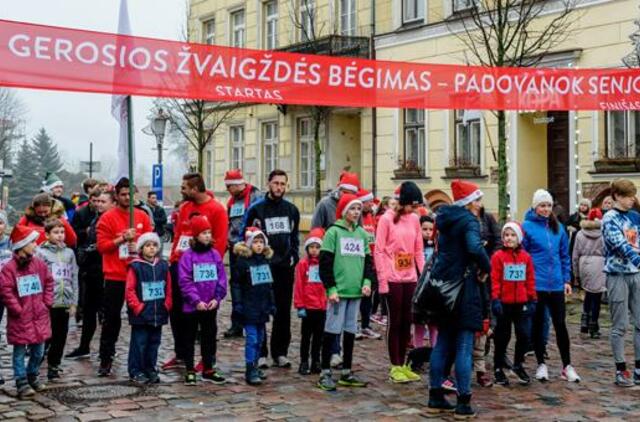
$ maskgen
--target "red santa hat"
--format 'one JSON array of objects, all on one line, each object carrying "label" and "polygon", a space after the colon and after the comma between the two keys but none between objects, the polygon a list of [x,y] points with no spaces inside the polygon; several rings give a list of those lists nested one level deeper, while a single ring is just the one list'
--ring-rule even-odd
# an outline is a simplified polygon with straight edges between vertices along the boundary
[{"label": "red santa hat", "polygon": [[242,171],[239,169],[230,169],[232,170],[228,170],[225,174],[224,179],[225,186],[245,184],[246,182],[243,177]]},{"label": "red santa hat", "polygon": [[340,198],[338,202],[336,214],[336,218],[339,219],[343,218],[348,210],[353,206],[358,204],[362,206],[362,202],[355,194],[344,193]]},{"label": "red santa hat", "polygon": [[483,192],[473,183],[457,179],[451,182],[451,189],[453,194],[454,200],[453,205],[464,206],[474,201],[479,199],[483,196]]},{"label": "red santa hat", "polygon": [[338,185],[338,189],[343,189],[356,194],[360,188],[360,182],[358,177],[356,173],[343,172],[340,177]]},{"label": "red santa hat", "polygon": [[318,227],[316,227],[311,230],[305,239],[304,246],[305,251],[306,249],[309,245],[310,245],[315,243],[320,245],[321,247],[322,243],[322,240],[325,233],[325,232],[322,228]]},{"label": "red santa hat", "polygon": [[11,246],[12,251],[17,251],[23,248],[29,244],[36,241],[40,237],[38,232],[27,227],[22,225],[17,225],[12,231],[10,236]]},{"label": "red santa hat", "polygon": [[363,188],[362,188],[358,191],[357,196],[360,201],[364,203],[365,202],[372,201],[375,199],[374,198],[373,194],[369,191]]},{"label": "red santa hat", "polygon": [[209,221],[206,216],[200,215],[195,215],[190,219],[190,223],[191,233],[194,238],[204,231],[211,230],[211,225]]},{"label": "red santa hat", "polygon": [[503,236],[506,229],[511,229],[516,235],[518,242],[518,244],[521,244],[523,240],[524,234],[522,227],[518,222],[514,221],[510,221],[505,224],[502,229],[502,234]]},{"label": "red santa hat", "polygon": [[245,244],[250,247],[256,237],[261,236],[265,242],[265,246],[269,245],[267,236],[260,229],[256,227],[247,227],[245,231]]},{"label": "red santa hat", "polygon": [[588,216],[588,220],[594,221],[596,220],[600,220],[600,222],[603,218],[603,214],[602,211],[598,208],[592,208],[589,212]]}]

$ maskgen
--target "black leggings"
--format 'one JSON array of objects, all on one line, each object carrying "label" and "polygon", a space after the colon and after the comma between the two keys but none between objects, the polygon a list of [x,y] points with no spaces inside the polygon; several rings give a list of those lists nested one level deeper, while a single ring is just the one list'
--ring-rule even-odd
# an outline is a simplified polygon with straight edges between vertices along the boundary
[{"label": "black leggings", "polygon": [[565,296],[563,291],[555,291],[551,292],[539,291],[537,293],[538,299],[536,311],[533,321],[532,336],[536,357],[538,364],[545,363],[544,356],[545,349],[544,332],[543,328],[545,316],[545,308],[549,309],[550,314],[556,336],[557,344],[561,357],[563,367],[571,364],[570,351],[570,342],[565,319],[566,319]]},{"label": "black leggings", "polygon": [[314,363],[320,361],[320,353],[322,342],[322,338],[324,330],[326,311],[322,310],[311,310],[307,309],[307,313],[306,317],[302,319],[301,330],[300,353],[301,363],[308,363],[310,349],[311,351],[311,361]]},{"label": "black leggings", "polygon": [[602,293],[596,293],[586,292],[583,307],[583,312],[589,317],[588,322],[590,330],[597,330],[599,327],[598,323],[599,321],[599,316],[601,307]]},{"label": "black leggings", "polygon": [[60,365],[67,338],[69,319],[69,308],[50,308],[51,328],[52,336],[47,342],[49,346],[47,358],[49,368],[50,367],[56,367]]},{"label": "black leggings", "polygon": [[[330,370],[330,366],[331,356],[333,353],[335,343],[339,338],[340,334],[334,334],[325,332],[323,337],[322,354],[322,359],[321,366],[323,370]],[[355,339],[355,334],[344,331],[342,334],[343,336],[343,361],[342,366],[343,370],[350,370],[352,366],[353,351]]]},{"label": "black leggings", "polygon": [[103,300],[104,320],[102,327],[100,342],[100,360],[103,362],[112,362],[115,352],[116,343],[118,339],[121,327],[121,312],[125,299],[125,281],[105,280]]},{"label": "black leggings", "polygon": [[200,339],[201,353],[204,371],[212,370],[215,360],[217,341],[216,342],[217,331],[217,310],[212,311],[199,311],[184,314],[185,327],[186,331],[184,334],[185,338],[185,354],[184,358],[186,370],[190,372],[194,370],[194,356],[196,337],[200,331]]},{"label": "black leggings", "polygon": [[90,352],[90,344],[96,331],[98,318],[102,312],[103,304],[104,280],[101,274],[92,274],[88,273],[85,278],[84,284],[83,323],[79,349],[86,352]]},{"label": "black leggings", "polygon": [[524,304],[503,304],[503,314],[497,318],[497,323],[495,329],[494,341],[495,345],[494,358],[494,369],[506,368],[506,351],[511,338],[511,327],[514,326],[516,336],[514,365],[518,366],[523,364],[526,351],[529,346],[528,321],[528,317],[523,309]]}]

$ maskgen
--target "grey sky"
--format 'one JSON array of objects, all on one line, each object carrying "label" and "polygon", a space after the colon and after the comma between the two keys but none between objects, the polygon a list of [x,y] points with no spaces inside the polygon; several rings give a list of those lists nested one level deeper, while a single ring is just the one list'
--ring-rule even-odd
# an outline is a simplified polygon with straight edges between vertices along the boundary
[{"label": "grey sky", "polygon": [[[118,124],[111,115],[111,96],[102,94],[71,93],[20,89],[16,92],[28,109],[26,117],[26,131],[29,138],[41,127],[45,127],[57,144],[66,163],[77,167],[79,160],[89,160],[89,141],[94,141],[94,159],[109,158],[115,159],[118,140]],[[0,19],[117,33],[118,16],[120,0],[1,0],[0,5]],[[179,40],[183,26],[186,5],[184,0],[128,0],[132,35]],[[146,118],[152,105],[152,98],[134,97],[133,103],[137,162],[145,165],[150,173],[150,165],[155,162],[156,152],[151,149],[155,142],[153,138],[142,133],[141,129],[147,124]],[[172,157],[165,153],[167,167],[171,167]],[[165,173],[171,173],[170,168],[165,168]]]}]

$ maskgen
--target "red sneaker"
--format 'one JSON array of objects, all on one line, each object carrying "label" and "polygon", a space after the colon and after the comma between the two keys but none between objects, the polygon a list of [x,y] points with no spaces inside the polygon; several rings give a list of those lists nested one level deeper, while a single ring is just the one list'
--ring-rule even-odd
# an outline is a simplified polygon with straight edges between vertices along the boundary
[{"label": "red sneaker", "polygon": [[203,362],[201,359],[195,366],[194,370],[198,373],[203,372],[204,368]]},{"label": "red sneaker", "polygon": [[171,358],[165,362],[160,366],[163,371],[176,369],[180,366],[181,362],[174,356],[175,357]]}]

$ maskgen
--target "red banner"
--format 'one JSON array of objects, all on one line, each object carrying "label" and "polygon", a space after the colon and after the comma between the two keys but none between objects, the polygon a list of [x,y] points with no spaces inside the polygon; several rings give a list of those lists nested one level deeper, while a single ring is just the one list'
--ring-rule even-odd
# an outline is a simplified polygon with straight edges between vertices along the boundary
[{"label": "red banner", "polygon": [[381,61],[234,48],[126,36],[0,20],[0,86],[166,97],[201,99],[212,101],[365,107],[382,107],[444,109],[562,110],[603,110],[640,109],[640,72],[636,69],[581,69],[501,68]]}]

